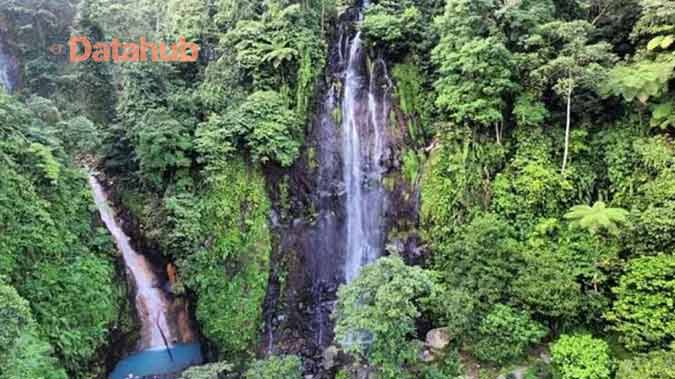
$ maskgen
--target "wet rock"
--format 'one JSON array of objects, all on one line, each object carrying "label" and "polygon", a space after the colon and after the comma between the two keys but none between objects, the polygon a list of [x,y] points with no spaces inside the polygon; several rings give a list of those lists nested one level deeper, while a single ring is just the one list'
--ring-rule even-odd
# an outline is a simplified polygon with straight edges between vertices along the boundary
[{"label": "wet rock", "polygon": [[336,361],[339,354],[339,351],[337,347],[332,345],[325,349],[322,355],[323,361],[322,363],[323,367],[326,371],[330,370],[336,366]]},{"label": "wet rock", "polygon": [[421,352],[419,357],[422,362],[429,363],[434,362],[436,359],[436,357],[430,350],[426,349]]},{"label": "wet rock", "polygon": [[433,329],[428,332],[426,336],[426,346],[431,348],[435,350],[442,350],[447,347],[450,342],[450,337],[449,333],[448,328],[439,328],[437,329]]},{"label": "wet rock", "polygon": [[523,367],[525,366],[521,367],[518,367],[511,372],[506,374],[503,374],[497,377],[497,379],[524,379],[526,374],[529,367]]},{"label": "wet rock", "polygon": [[367,366],[364,366],[356,368],[355,377],[357,379],[376,379],[377,377],[375,371],[371,368]]},{"label": "wet rock", "polygon": [[551,364],[552,361],[551,356],[547,353],[546,352],[542,352],[540,355],[540,359],[546,364]]}]

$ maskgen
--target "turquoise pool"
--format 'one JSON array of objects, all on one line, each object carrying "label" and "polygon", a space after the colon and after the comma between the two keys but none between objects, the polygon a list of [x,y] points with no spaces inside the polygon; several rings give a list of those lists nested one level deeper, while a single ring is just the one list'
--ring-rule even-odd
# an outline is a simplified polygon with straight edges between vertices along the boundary
[{"label": "turquoise pool", "polygon": [[200,344],[186,344],[176,345],[168,349],[155,349],[142,351],[134,354],[119,362],[109,377],[109,379],[167,379],[176,378],[178,374],[188,367],[202,363],[203,359],[201,351]]}]

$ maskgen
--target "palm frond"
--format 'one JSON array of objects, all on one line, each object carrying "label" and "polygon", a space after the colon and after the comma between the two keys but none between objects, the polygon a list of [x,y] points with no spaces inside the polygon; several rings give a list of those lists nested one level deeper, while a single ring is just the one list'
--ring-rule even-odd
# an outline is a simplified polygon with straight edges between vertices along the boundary
[{"label": "palm frond", "polygon": [[620,208],[608,208],[604,202],[598,201],[592,207],[587,205],[578,205],[571,208],[569,212],[563,217],[584,229],[589,230],[593,235],[601,230],[605,230],[613,235],[617,235],[620,231],[619,226],[627,223],[628,210]]}]

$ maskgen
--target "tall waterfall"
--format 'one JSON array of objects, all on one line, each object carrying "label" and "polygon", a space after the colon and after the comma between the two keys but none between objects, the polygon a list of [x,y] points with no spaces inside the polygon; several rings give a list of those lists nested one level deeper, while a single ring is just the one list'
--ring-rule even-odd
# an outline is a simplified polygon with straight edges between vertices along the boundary
[{"label": "tall waterfall", "polygon": [[125,264],[133,279],[136,287],[136,307],[142,324],[141,335],[141,350],[164,347],[173,340],[172,332],[168,325],[167,318],[168,302],[166,293],[161,289],[157,287],[158,280],[147,259],[142,255],[137,253],[130,244],[129,238],[123,231],[115,218],[115,214],[108,203],[107,197],[101,185],[94,176],[89,176],[89,182],[94,194],[94,199],[102,219],[122,254]]},{"label": "tall waterfall", "polygon": [[5,36],[0,31],[0,89],[4,89],[5,92],[12,93],[16,88],[19,75],[19,66],[16,57],[14,57],[6,46]]},{"label": "tall waterfall", "polygon": [[[352,281],[363,266],[373,261],[383,253],[386,231],[389,223],[385,222],[389,192],[383,187],[383,179],[392,157],[392,146],[396,137],[389,126],[391,85],[384,60],[370,60],[361,35],[355,27],[362,18],[362,7],[351,7],[339,16],[336,33],[329,52],[321,101],[317,105],[309,138],[310,142],[308,166],[298,166],[298,171],[292,175],[298,202],[307,204],[313,211],[309,219],[297,218],[284,227],[279,249],[289,256],[297,256],[302,264],[287,274],[297,283],[303,283],[303,287],[284,295],[290,310],[279,307],[279,313],[275,313],[280,285],[276,284],[269,292],[266,341],[268,352],[275,352],[276,347],[282,348],[288,340],[292,344],[299,334],[311,338],[311,348],[294,352],[304,355],[313,350],[318,354],[333,341],[333,313],[340,284]],[[311,313],[307,313],[307,298],[311,298]],[[307,172],[317,173],[314,177],[304,180]],[[309,293],[301,292],[307,287]]]},{"label": "tall waterfall", "polygon": [[[384,242],[384,216],[385,194],[382,185],[384,145],[383,140],[387,125],[388,103],[378,97],[378,76],[376,70],[379,66],[384,70],[384,62],[376,61],[367,72],[367,64],[365,50],[362,45],[361,33],[359,31],[351,42],[347,59],[342,106],[342,149],[343,177],[346,194],[345,204],[346,226],[345,278],[348,283],[357,276],[361,267],[370,263],[382,254]],[[388,80],[385,70],[383,77]]]}]

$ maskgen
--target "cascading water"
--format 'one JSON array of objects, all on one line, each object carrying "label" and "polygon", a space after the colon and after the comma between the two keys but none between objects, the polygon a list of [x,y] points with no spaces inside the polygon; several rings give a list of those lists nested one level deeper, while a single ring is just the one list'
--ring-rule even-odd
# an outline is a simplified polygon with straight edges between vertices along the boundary
[{"label": "cascading water", "polygon": [[14,91],[17,85],[17,81],[19,76],[19,66],[16,59],[6,47],[5,37],[0,31],[0,85],[6,92],[11,93]]},{"label": "cascading water", "polygon": [[136,289],[136,307],[142,323],[141,340],[141,349],[166,347],[173,340],[167,321],[167,300],[165,292],[157,287],[158,280],[146,258],[135,251],[130,245],[129,238],[120,227],[115,219],[114,213],[108,204],[105,193],[99,182],[91,175],[89,179],[93,192],[95,202],[98,208],[102,220],[111,234],[124,259],[125,264],[134,281]]},{"label": "cascading water", "polygon": [[335,301],[335,292],[339,283],[352,281],[363,266],[375,260],[384,250],[385,225],[384,218],[387,194],[382,185],[383,162],[388,144],[387,137],[387,125],[390,108],[390,83],[384,62],[380,59],[369,66],[366,51],[363,45],[360,32],[353,33],[352,23],[361,19],[360,9],[352,9],[353,13],[345,15],[345,19],[339,26],[337,42],[332,51],[328,75],[331,80],[320,109],[315,137],[317,141],[319,168],[318,195],[318,215],[312,249],[313,295],[315,306],[313,328],[317,346],[323,346],[332,339],[330,315]]},{"label": "cascading water", "polygon": [[375,69],[378,65],[384,67],[383,61],[377,61],[366,77],[363,71],[366,64],[366,56],[362,44],[361,35],[359,31],[351,42],[345,76],[344,92],[342,104],[342,146],[343,176],[346,194],[345,204],[346,226],[346,256],[344,269],[346,282],[350,282],[357,276],[361,267],[370,263],[382,254],[384,242],[384,210],[386,194],[382,186],[384,144],[383,140],[387,121],[388,106],[386,101],[377,101],[377,77]]},{"label": "cascading water", "polygon": [[[89,180],[95,202],[102,220],[112,236],[117,247],[121,253],[128,271],[135,285],[136,292],[135,303],[141,325],[141,335],[138,348],[140,352],[122,361],[111,375],[111,379],[127,378],[156,377],[153,375],[172,375],[191,365],[200,363],[202,359],[200,345],[194,342],[194,335],[186,321],[186,308],[174,307],[168,295],[160,286],[160,281],[146,257],[136,252],[130,244],[130,240],[118,223],[110,206],[105,192],[97,178],[90,174]],[[173,324],[169,322],[169,315],[171,311],[175,312]]]},{"label": "cascading water", "polygon": [[290,176],[298,209],[312,209],[311,218],[299,213],[286,225],[280,226],[279,257],[296,257],[298,264],[292,266],[285,277],[285,283],[291,287],[281,292],[283,285],[277,279],[268,291],[265,351],[299,354],[305,357],[305,371],[320,379],[332,377],[317,366],[322,353],[333,341],[333,320],[331,316],[335,308],[338,286],[353,280],[361,268],[383,254],[386,230],[392,224],[385,221],[390,193],[383,187],[383,178],[393,159],[396,137],[389,125],[392,86],[383,59],[370,60],[360,34],[355,27],[362,18],[361,13],[362,7],[351,7],[340,15],[329,56],[321,100],[318,105],[308,139],[308,162],[296,167]]}]

